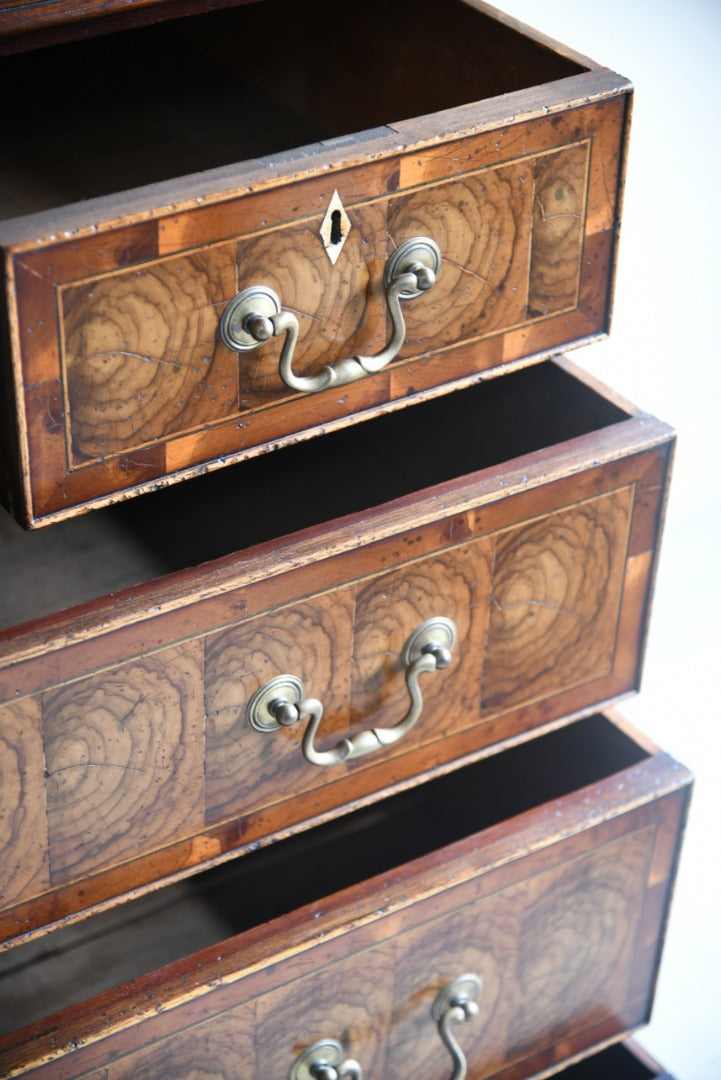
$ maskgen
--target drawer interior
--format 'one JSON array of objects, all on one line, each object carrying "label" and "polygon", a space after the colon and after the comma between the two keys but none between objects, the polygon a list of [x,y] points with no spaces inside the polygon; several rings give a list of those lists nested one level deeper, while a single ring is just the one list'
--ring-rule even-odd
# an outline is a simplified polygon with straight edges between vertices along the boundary
[{"label": "drawer interior", "polygon": [[426,488],[536,452],[628,419],[628,413],[551,361],[441,397],[289,447],[136,499],[27,534],[6,515],[0,515],[0,585],[3,597],[1,627],[10,627],[82,602],[353,513],[365,511]]},{"label": "drawer interior", "polygon": [[52,207],[250,159],[272,155],[563,78],[587,69],[459,0],[367,0],[362,4],[337,4],[330,0],[266,0],[222,10],[8,56],[0,67],[0,96],[14,107],[3,110],[0,179],[0,219]]},{"label": "drawer interior", "polygon": [[571,1066],[562,1073],[563,1080],[623,1080],[652,1080],[660,1074],[638,1058],[629,1046],[622,1044],[615,1044]]},{"label": "drawer interior", "polygon": [[226,864],[31,943],[9,950],[0,956],[0,1027],[4,1033],[237,934],[450,844],[631,767],[650,756],[636,741],[600,713],[494,756]]}]

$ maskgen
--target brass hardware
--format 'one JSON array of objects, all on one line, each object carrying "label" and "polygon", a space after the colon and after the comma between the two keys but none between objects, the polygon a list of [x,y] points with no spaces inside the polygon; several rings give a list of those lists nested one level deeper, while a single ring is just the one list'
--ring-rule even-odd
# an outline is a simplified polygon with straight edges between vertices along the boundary
[{"label": "brass hardware", "polygon": [[302,700],[304,693],[303,683],[293,675],[282,675],[271,679],[253,694],[248,706],[248,722],[252,728],[260,732],[277,730],[281,726],[289,726],[298,721],[299,715],[295,705]]},{"label": "brass hardware", "polygon": [[384,285],[388,290],[394,282],[407,274],[416,277],[416,285],[409,281],[399,291],[400,300],[414,299],[433,285],[441,264],[441,254],[437,244],[431,238],[417,237],[403,242],[396,248],[387,261],[384,272]]},{"label": "brass hardware", "polygon": [[293,373],[292,364],[299,331],[298,320],[292,312],[282,309],[280,300],[270,288],[261,285],[248,287],[237,294],[226,307],[220,322],[219,333],[222,341],[229,349],[239,352],[250,351],[274,336],[286,335],[279,361],[279,373],[284,383],[292,389],[303,392],[317,392],[333,386],[343,386],[380,371],[397,356],[403,343],[406,330],[400,302],[411,300],[432,287],[441,264],[441,253],[436,243],[430,238],[417,237],[402,242],[387,261],[384,276],[385,293],[392,324],[392,333],[384,349],[374,356],[359,355],[338,360],[312,375],[300,376]]},{"label": "brass hardware", "polygon": [[473,974],[464,974],[445,986],[438,994],[431,1007],[432,1016],[438,1026],[440,1036],[451,1055],[454,1067],[451,1080],[465,1080],[467,1073],[467,1062],[464,1054],[451,1030],[451,1025],[462,1023],[478,1015],[478,1007],[476,1001],[483,986],[479,977]]},{"label": "brass hardware", "polygon": [[253,286],[244,290],[234,298],[226,308],[223,315],[220,328],[221,338],[228,348],[238,352],[253,351],[260,342],[268,340],[276,332],[271,319],[281,313],[281,303],[274,291],[264,286]]},{"label": "brass hardware", "polygon": [[448,666],[457,634],[455,624],[448,618],[438,616],[423,623],[409,636],[402,650],[401,659],[405,669],[405,679],[411,702],[406,716],[391,728],[372,728],[340,741],[334,748],[318,752],[313,743],[323,715],[323,706],[318,699],[305,698],[303,683],[295,676],[286,674],[274,677],[258,689],[249,700],[247,715],[248,724],[257,731],[266,732],[309,718],[302,742],[303,754],[311,764],[323,766],[333,765],[364,756],[399,740],[414,726],[421,714],[423,703],[419,682],[420,674]]},{"label": "brass hardware", "polygon": [[351,1080],[362,1080],[362,1071],[358,1063],[351,1059],[343,1061],[343,1050],[339,1042],[333,1039],[323,1039],[310,1046],[297,1057],[290,1069],[288,1080],[339,1080],[343,1077],[347,1077]]}]

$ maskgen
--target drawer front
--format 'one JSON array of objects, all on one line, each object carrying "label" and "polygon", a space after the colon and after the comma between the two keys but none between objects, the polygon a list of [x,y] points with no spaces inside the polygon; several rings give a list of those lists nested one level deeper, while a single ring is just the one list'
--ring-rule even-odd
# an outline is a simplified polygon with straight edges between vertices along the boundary
[{"label": "drawer front", "polygon": [[[409,397],[448,390],[487,370],[595,336],[606,329],[628,98],[626,89],[592,103],[471,135],[446,134],[444,144],[374,155],[374,160],[300,181],[252,182],[250,190],[178,211],[129,216],[120,227],[72,230],[71,238],[8,246],[10,324],[18,423],[16,514],[28,525],[44,523],[219,465],[397,404]],[[278,370],[284,333],[245,353],[227,348],[218,326],[232,298],[250,286],[270,287],[299,324],[291,371],[303,378],[357,355],[375,356],[392,336],[384,272],[392,252],[419,235],[436,241],[442,260],[434,286],[401,305],[406,327],[395,361],[357,382],[307,394],[285,384]],[[334,211],[336,224],[338,255],[330,242]]]},{"label": "drawer front", "polygon": [[[618,424],[613,434],[577,440],[509,466],[407,500],[410,518],[394,505],[272,548],[202,569],[190,580],[96,606],[95,613],[56,624],[23,650],[18,639],[1,676],[0,732],[3,761],[3,939],[11,939],[34,928],[234,851],[239,852],[458,761],[619,695],[637,685],[671,444],[668,430],[644,418]],[[421,623],[438,618],[453,620],[458,632],[449,667],[417,675],[422,703],[416,723],[400,738],[357,759],[315,763],[305,747],[306,718],[268,731],[249,727],[251,698],[270,680],[289,675],[303,683],[305,699],[320,699],[324,713],[312,746],[323,753],[389,729],[407,717],[411,703],[403,645]]]},{"label": "drawer front", "polygon": [[[647,1017],[687,794],[688,775],[661,753],[617,774],[317,903],[230,940],[4,1040],[0,1066],[56,1077],[168,1077],[205,1075],[266,1079],[288,1077],[293,1061],[317,1040],[338,1039],[344,1057],[359,1061],[367,1077],[436,1079],[453,1073],[451,1059],[431,1010],[439,993],[461,975],[477,978],[477,1015],[451,1026],[474,1080],[487,1077],[522,1080],[622,1034]],[[328,880],[333,881],[333,859],[328,857]]]}]

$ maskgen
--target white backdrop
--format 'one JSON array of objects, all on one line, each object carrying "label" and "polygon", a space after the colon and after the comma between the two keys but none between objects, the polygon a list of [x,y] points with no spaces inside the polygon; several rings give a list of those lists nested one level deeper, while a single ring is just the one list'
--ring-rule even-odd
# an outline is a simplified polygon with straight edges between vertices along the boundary
[{"label": "white backdrop", "polygon": [[676,426],[679,439],[641,695],[622,706],[627,717],[694,771],[697,778],[651,1025],[640,1039],[679,1080],[721,1079],[721,635],[720,631],[721,489],[717,439],[721,430],[721,351],[717,321],[721,308],[721,121],[721,1],[712,0],[504,0],[496,0],[506,11],[633,80],[636,89],[613,323],[610,340],[573,353],[575,359],[643,408]]}]

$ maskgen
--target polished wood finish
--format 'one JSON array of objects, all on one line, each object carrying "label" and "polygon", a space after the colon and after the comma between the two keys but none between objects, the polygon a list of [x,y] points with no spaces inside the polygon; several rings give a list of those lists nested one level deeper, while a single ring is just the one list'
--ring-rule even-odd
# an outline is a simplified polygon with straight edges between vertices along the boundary
[{"label": "polished wood finish", "polygon": [[[479,1016],[456,1030],[474,1076],[522,1080],[623,1034],[647,1017],[689,788],[689,774],[662,753],[650,754],[602,717],[592,717],[291,841],[235,864],[242,877],[222,887],[241,933],[2,1039],[0,1061],[5,1075],[120,1077],[195,1076],[194,1064],[205,1051],[204,1070],[219,1076],[256,1078],[285,1075],[297,1052],[321,1036],[337,1037],[370,1075],[435,1079],[450,1067],[429,1012],[438,989],[457,975],[472,970],[483,978]],[[173,908],[171,893],[159,915],[167,937],[172,937]],[[83,948],[103,950],[102,934]],[[136,967],[143,970],[143,948],[137,943]],[[33,986],[25,972],[14,987]],[[182,956],[188,939],[176,943]]]},{"label": "polished wood finish", "polygon": [[[672,439],[669,429],[646,416],[630,416],[554,363],[385,418],[382,437],[372,425],[343,431],[343,453],[332,438],[319,447],[318,467],[288,473],[287,493],[266,492],[293,519],[302,477],[313,476],[321,514],[335,499],[362,498],[354,513],[287,537],[1,634],[0,714],[11,775],[4,860],[9,888],[1,937],[11,939],[154,882],[310,823],[517,738],[632,690],[638,681]],[[301,725],[263,734],[248,729],[245,712],[250,695],[271,676],[294,673],[325,706],[320,745],[401,719],[409,704],[400,655],[405,640],[421,621],[439,615],[454,618],[460,634],[451,668],[423,676],[422,718],[401,742],[355,762],[326,768],[310,765],[301,754]],[[465,474],[475,454],[504,453],[500,430],[511,445],[538,448],[515,461]],[[389,447],[384,467],[374,473],[348,451],[355,445]],[[355,466],[326,483],[320,458],[334,474],[340,459]],[[543,448],[545,435],[557,438],[565,422],[569,441]],[[419,474],[437,483],[416,492]],[[190,524],[167,521],[168,536]],[[407,484],[412,494],[382,502]],[[418,423],[415,443],[399,436],[410,431]],[[442,410],[445,429],[429,422]]]},{"label": "polished wood finish", "polygon": [[[123,158],[123,102],[117,117],[106,100],[89,140],[87,111],[62,113],[63,137],[55,155],[27,121],[7,136],[22,143],[8,159],[19,164],[5,184],[20,200],[6,215],[59,201],[60,208],[0,225],[7,275],[8,357],[5,374],[18,417],[5,454],[13,512],[28,526],[45,523],[332,428],[424,395],[455,389],[480,373],[596,337],[607,327],[630,95],[625,80],[558,51],[483,7],[423,0],[422,11],[380,4],[366,14],[392,21],[369,55],[333,5],[333,26],[344,47],[319,56],[323,39],[312,30],[328,5],[310,11],[282,0],[149,29],[157,36],[133,47],[184,70],[170,49],[190,47],[196,76],[180,125],[184,135],[178,147],[135,146],[136,130],[176,131],[166,79],[153,74]],[[403,307],[409,328],[399,359],[379,374],[347,387],[309,396],[287,390],[278,377],[279,340],[241,357],[220,344],[217,322],[237,290],[258,282],[272,286],[301,322],[295,369],[306,374],[347,355],[378,352],[389,335],[382,284],[385,261],[400,241],[425,232],[437,239],[445,261],[432,291]],[[352,223],[337,264],[328,259],[318,230],[336,189]],[[36,146],[43,145],[43,162],[57,160],[58,197],[52,194],[53,176],[37,191]],[[99,81],[117,67],[112,35],[95,61]],[[237,52],[238,40],[269,40],[277,49]],[[157,178],[169,182],[120,198],[113,192]],[[266,123],[270,91],[291,110]],[[72,60],[79,71],[99,50],[94,42]],[[194,97],[208,83],[212,124]],[[345,93],[355,64],[364,93]],[[95,151],[95,134],[108,128],[113,144]],[[64,207],[75,193],[106,197]],[[226,122],[217,119],[216,98],[229,103]],[[238,144],[222,133],[241,131],[252,141]],[[204,169],[181,183],[176,175]],[[301,141],[311,148],[287,152]],[[118,94],[114,78],[105,93]]]}]

